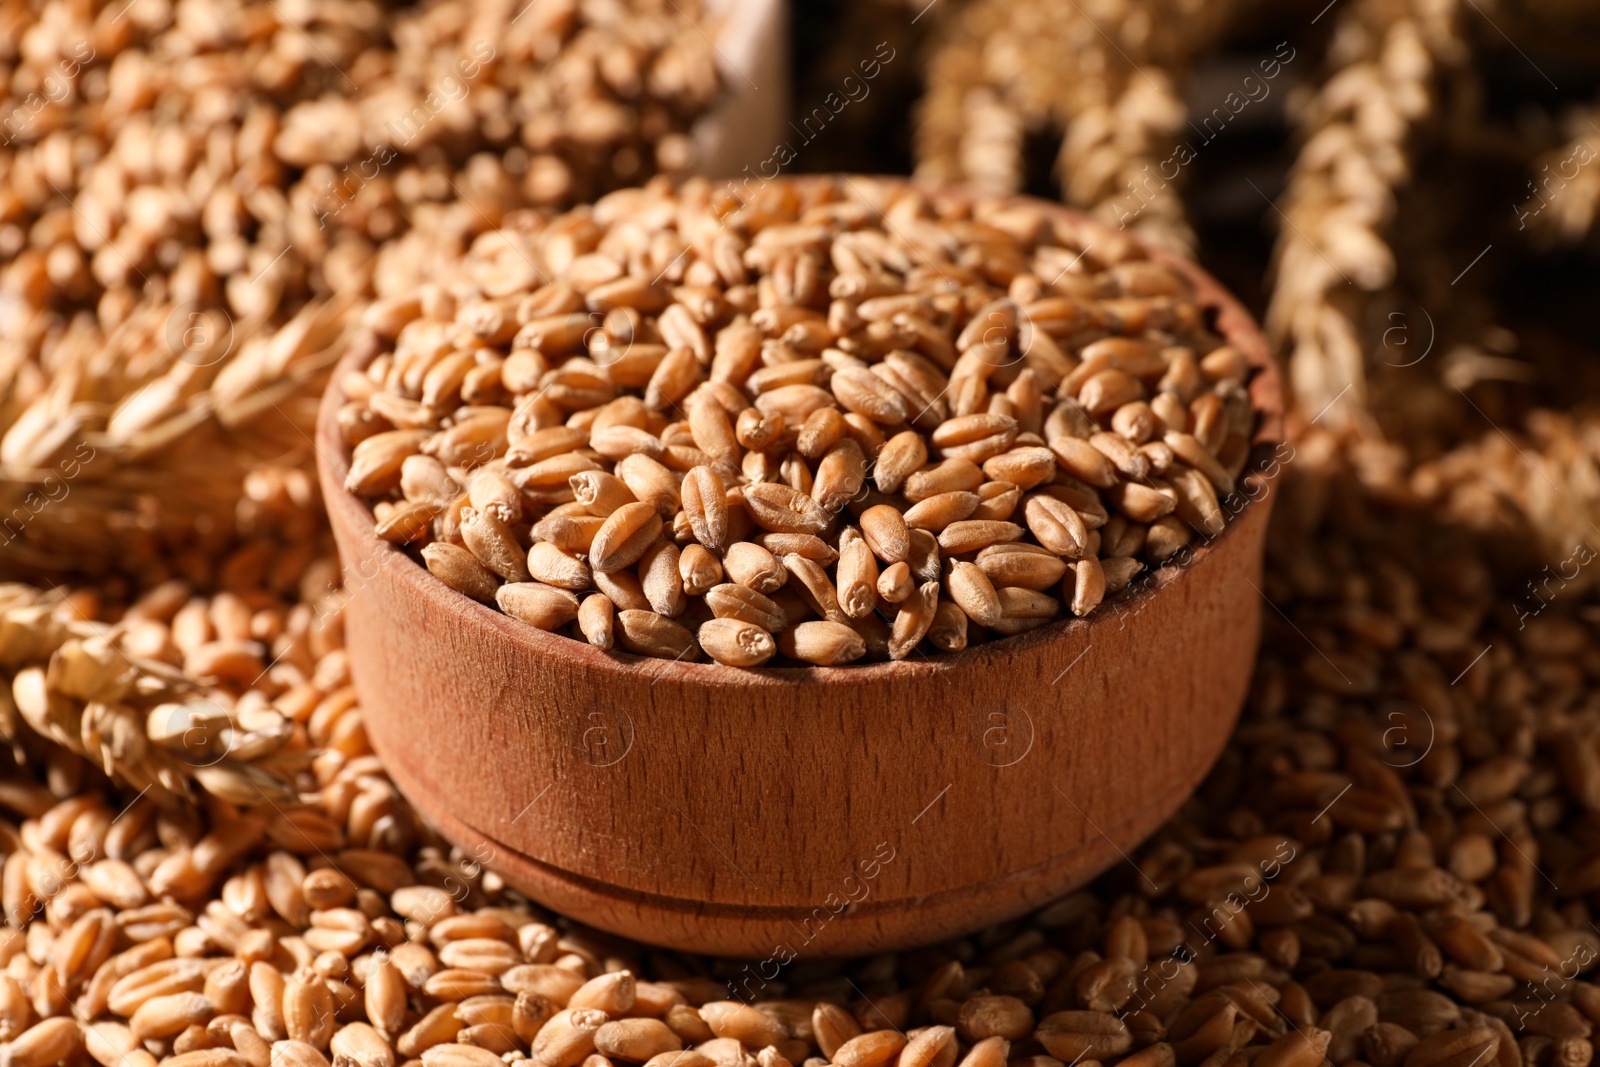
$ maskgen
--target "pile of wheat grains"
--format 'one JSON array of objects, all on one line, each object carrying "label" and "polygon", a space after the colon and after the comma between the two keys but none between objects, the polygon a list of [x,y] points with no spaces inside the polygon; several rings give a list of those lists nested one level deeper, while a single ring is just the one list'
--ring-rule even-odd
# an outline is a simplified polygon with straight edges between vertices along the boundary
[{"label": "pile of wheat grains", "polygon": [[573,632],[601,648],[751,667],[777,655],[815,665],[906,658],[923,642],[945,652],[1035,628],[1068,613],[1082,617],[1196,538],[1219,534],[1254,434],[1249,358],[1214,333],[1190,281],[1118,233],[1015,198],[963,200],[895,183],[842,179],[780,179],[738,196],[701,182],[622,191],[538,225],[484,235],[452,275],[374,305],[367,316],[375,358],[343,379],[342,429],[353,453],[346,488],[373,503],[381,537],[416,548],[430,570],[454,588],[542,629]]},{"label": "pile of wheat grains", "polygon": [[[1145,1067],[1345,1067],[1587,1067],[1600,990],[1586,978],[1600,953],[1591,904],[1600,884],[1600,709],[1592,693],[1600,650],[1574,596],[1527,620],[1508,613],[1485,553],[1492,540],[1414,504],[1404,462],[1370,451],[1355,460],[1313,433],[1286,464],[1266,594],[1273,600],[1254,692],[1227,751],[1194,800],[1126,863],[1035,915],[944,944],[862,960],[795,963],[780,973],[617,941],[532,907],[479,865],[483,852],[448,848],[419,823],[368,749],[342,675],[337,604],[325,621],[315,663],[288,658],[326,698],[283,700],[296,796],[249,805],[204,795],[197,809],[171,808],[58,762],[44,784],[11,770],[1,780],[0,1058],[12,1067],[97,1064],[107,1067],[491,1066],[527,1059],[542,1067],[823,1067],[1038,1067],[1125,1063]],[[238,605],[188,606],[172,591],[146,602],[125,634],[130,647],[215,673],[209,684],[236,693],[275,692],[294,675],[221,674],[196,640],[246,623]],[[115,607],[81,596],[57,600],[57,615],[117,617]]]},{"label": "pile of wheat grains", "polygon": [[48,2],[0,6],[0,545],[0,576],[149,573],[185,551],[216,560],[226,536],[293,548],[309,536],[302,524],[256,526],[233,513],[250,477],[284,478],[311,469],[314,409],[344,327],[365,299],[415,285],[514,209],[557,207],[694,165],[693,124],[720,98],[712,18],[693,0],[568,0],[483,4],[441,0],[401,6],[360,0]]}]

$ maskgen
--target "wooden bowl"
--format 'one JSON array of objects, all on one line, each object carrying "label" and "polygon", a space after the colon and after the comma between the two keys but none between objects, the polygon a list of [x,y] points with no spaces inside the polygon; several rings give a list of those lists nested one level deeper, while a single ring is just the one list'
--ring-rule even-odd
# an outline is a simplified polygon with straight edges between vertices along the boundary
[{"label": "wooden bowl", "polygon": [[[537,901],[593,927],[672,948],[751,958],[746,990],[753,995],[789,958],[868,953],[934,942],[1027,912],[1117,863],[1179,807],[1219,755],[1248,689],[1261,619],[1260,575],[1281,431],[1281,386],[1262,337],[1245,310],[1198,267],[1158,251],[1151,255],[1189,278],[1221,333],[1256,365],[1250,392],[1262,415],[1254,452],[1225,530],[1180,565],[1160,568],[1084,620],[1067,621],[953,654],[866,666],[743,670],[614,654],[529,626],[462,596],[376,536],[369,508],[342,488],[349,457],[338,430],[339,374],[323,400],[318,433],[320,478],[345,571],[347,648],[370,739],[402,792],[447,837]],[[341,369],[363,366],[353,353]]]}]

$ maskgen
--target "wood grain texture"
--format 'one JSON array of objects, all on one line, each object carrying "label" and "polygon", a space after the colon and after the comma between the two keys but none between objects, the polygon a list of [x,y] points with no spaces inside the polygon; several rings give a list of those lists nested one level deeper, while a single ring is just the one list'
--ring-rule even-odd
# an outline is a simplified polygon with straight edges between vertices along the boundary
[{"label": "wood grain texture", "polygon": [[1259,631],[1261,563],[1282,431],[1280,382],[1259,332],[1245,311],[1194,265],[1152,253],[1190,278],[1223,333],[1259,367],[1251,392],[1264,415],[1236,515],[1186,566],[1163,568],[1092,615],[958,653],[871,666],[745,670],[611,654],[525,625],[458,594],[375,535],[369,509],[341,488],[349,457],[337,431],[338,375],[323,403],[318,452],[322,485],[347,578],[347,646],[370,737],[401,790],[445,835],[540,902],[601,929],[670,947],[764,960],[865,953],[933,942],[1026,912],[1115,864],[1180,805],[1219,755],[1247,691]]}]

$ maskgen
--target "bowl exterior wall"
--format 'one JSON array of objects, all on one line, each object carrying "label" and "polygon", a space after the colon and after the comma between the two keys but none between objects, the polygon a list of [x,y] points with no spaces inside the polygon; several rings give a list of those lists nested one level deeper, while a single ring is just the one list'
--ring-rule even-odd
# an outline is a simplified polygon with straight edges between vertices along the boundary
[{"label": "bowl exterior wall", "polygon": [[1083,882],[1119,859],[1177,808],[1218,756],[1246,694],[1260,622],[1260,563],[1267,509],[1253,508],[1192,566],[1164,573],[1160,587],[1096,619],[898,670],[833,670],[825,683],[806,680],[814,671],[739,672],[626,657],[574,656],[561,637],[530,644],[528,627],[462,597],[429,596],[436,579],[405,557],[342,526],[338,537],[347,575],[347,646],[371,741],[404,791],[454,842],[540,901],[584,922],[677,947],[745,956],[844,954],[931,941],[1028,910]]}]

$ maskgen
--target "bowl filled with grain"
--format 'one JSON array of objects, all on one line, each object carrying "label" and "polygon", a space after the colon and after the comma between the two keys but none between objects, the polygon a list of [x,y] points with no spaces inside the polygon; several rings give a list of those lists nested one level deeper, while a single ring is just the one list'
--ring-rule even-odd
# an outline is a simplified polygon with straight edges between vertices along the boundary
[{"label": "bowl filled with grain", "polygon": [[532,897],[581,921],[658,944],[777,961],[924,944],[1029,910],[1106,869],[1178,807],[1217,758],[1246,693],[1260,622],[1260,569],[1275,476],[1285,461],[1278,376],[1248,313],[1197,267],[1055,204],[842,175],[726,184],[657,182],[560,215],[513,217],[428,286],[372,305],[323,402],[318,434],[320,474],[345,573],[349,657],[373,742],[400,788],[445,834]]}]

